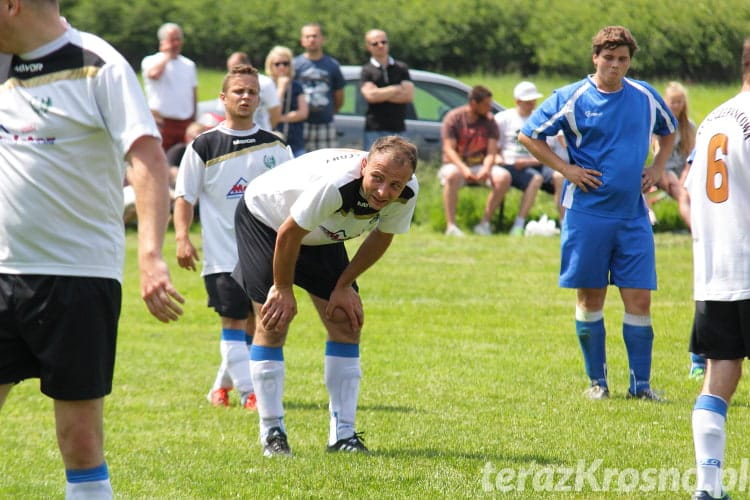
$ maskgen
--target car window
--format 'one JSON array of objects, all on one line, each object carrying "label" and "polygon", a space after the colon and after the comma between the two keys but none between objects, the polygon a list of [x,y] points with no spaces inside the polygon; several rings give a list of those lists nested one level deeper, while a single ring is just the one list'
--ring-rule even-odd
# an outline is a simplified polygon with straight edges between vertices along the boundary
[{"label": "car window", "polygon": [[436,83],[416,81],[414,95],[414,106],[417,119],[425,121],[433,121],[440,122],[445,114],[450,110],[456,107],[463,105],[467,102],[467,94],[465,91],[452,87]]},{"label": "car window", "polygon": [[338,114],[364,116],[366,109],[366,103],[359,89],[359,79],[355,80],[347,80],[344,89],[344,102]]}]

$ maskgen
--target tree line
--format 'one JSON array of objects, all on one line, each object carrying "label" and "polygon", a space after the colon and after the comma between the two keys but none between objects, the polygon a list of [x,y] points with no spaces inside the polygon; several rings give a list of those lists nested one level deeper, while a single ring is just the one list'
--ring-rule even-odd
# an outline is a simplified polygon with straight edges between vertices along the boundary
[{"label": "tree line", "polygon": [[725,82],[739,79],[739,56],[743,40],[750,35],[750,3],[746,0],[697,1],[671,0],[613,0],[609,2],[583,2],[579,0],[384,0],[369,3],[358,0],[222,0],[215,2],[190,0],[60,0],[62,13],[75,27],[98,34],[115,46],[138,69],[142,57],[157,50],[156,31],[164,21],[180,23],[185,33],[184,53],[202,67],[222,68],[227,55],[238,49],[249,53],[255,65],[261,67],[268,49],[280,43],[299,53],[299,27],[308,22],[321,22],[327,39],[325,50],[344,64],[361,64],[367,56],[362,39],[366,30],[377,27],[388,31],[392,55],[407,62],[411,67],[454,74],[516,72],[524,75],[545,74],[578,77],[591,71],[590,39],[603,25],[618,24],[629,27],[641,47],[631,69],[631,76],[652,78],[669,77],[694,82]]}]

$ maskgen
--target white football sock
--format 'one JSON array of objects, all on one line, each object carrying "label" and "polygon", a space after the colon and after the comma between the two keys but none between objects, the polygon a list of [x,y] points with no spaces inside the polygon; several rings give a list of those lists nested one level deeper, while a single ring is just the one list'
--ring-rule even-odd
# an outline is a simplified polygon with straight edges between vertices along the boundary
[{"label": "white football sock", "polygon": [[335,444],[338,440],[350,437],[355,433],[355,422],[360,381],[362,375],[359,357],[342,357],[325,355],[325,380],[330,399],[329,404],[330,417],[329,436],[329,445]]},{"label": "white football sock", "polygon": [[65,500],[111,500],[114,496],[109,478],[104,480],[73,483],[66,482]]},{"label": "white football sock", "polygon": [[722,491],[722,464],[724,456],[726,438],[725,429],[725,418],[719,413],[703,409],[694,409],[692,415],[692,422],[696,462],[696,490],[702,490],[717,498],[721,497]]},{"label": "white football sock", "polygon": [[261,441],[264,441],[272,427],[279,427],[286,433],[283,422],[284,413],[283,402],[283,390],[285,374],[285,366],[284,361],[269,360],[255,361],[250,360],[250,367],[257,400],[257,408],[259,416]]},{"label": "white football sock", "polygon": [[[248,351],[246,341],[235,341],[223,340],[219,342],[222,360],[222,367],[225,368],[225,373],[221,380],[223,384],[228,377],[230,381],[230,387],[235,387],[241,395],[251,392],[253,387],[248,360]],[[219,374],[217,374],[217,381],[219,378]]]}]

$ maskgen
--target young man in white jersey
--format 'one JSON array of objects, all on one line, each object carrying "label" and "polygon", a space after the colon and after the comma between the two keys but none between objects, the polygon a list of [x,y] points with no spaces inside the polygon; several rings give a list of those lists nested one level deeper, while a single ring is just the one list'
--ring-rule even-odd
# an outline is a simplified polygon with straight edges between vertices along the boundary
[{"label": "young man in white jersey", "polygon": [[[605,342],[606,335],[603,311],[609,283],[617,286],[624,306],[622,333],[627,352],[629,368],[629,385],[626,397],[656,401],[662,399],[651,389],[650,380],[654,332],[651,315],[651,290],[657,289],[654,240],[643,193],[658,182],[674,143],[676,120],[656,90],[648,83],[625,77],[638,46],[629,30],[621,26],[606,26],[592,38],[592,59],[596,73],[557,90],[533,113],[521,130],[519,140],[540,162],[562,173],[566,177],[562,203],[566,211],[561,233],[561,257],[560,286],[576,289],[575,327],[590,384],[584,392],[585,397],[594,400],[609,399]],[[571,161],[565,161],[551,150],[546,138],[556,136],[562,129]],[[651,165],[645,168],[653,133],[661,145]]]},{"label": "young man in white jersey", "polygon": [[199,255],[189,236],[195,205],[200,199],[201,222],[204,257],[202,273],[208,296],[208,305],[214,308],[221,318],[221,338],[220,342],[221,364],[208,398],[215,406],[229,406],[229,391],[234,387],[239,392],[241,407],[254,411],[256,402],[249,370],[249,359],[246,335],[252,336],[255,324],[249,300],[240,286],[230,276],[237,262],[237,249],[234,230],[234,212],[248,182],[268,170],[292,158],[291,151],[276,135],[257,126],[253,117],[260,100],[260,89],[257,70],[249,64],[234,65],[224,78],[219,98],[225,109],[225,120],[216,127],[202,134],[190,143],[181,162],[175,189],[176,196],[174,214],[177,262],[185,269],[195,270]]},{"label": "young man in white jersey", "polygon": [[[53,399],[58,444],[65,466],[67,499],[111,499],[112,491],[103,443],[104,396],[111,392],[125,250],[125,237],[122,220],[122,184],[126,158],[132,166],[139,221],[138,248],[142,295],[150,312],[163,323],[178,319],[182,298],[172,285],[161,251],[169,213],[168,166],[160,144],[160,136],[134,73],[124,58],[102,39],[61,24],[57,0],[0,0],[0,53],[14,54],[8,69],[0,77],[0,207],[0,277],[0,407],[14,384],[29,378],[39,378],[41,392]],[[4,449],[4,457],[9,461],[13,450]]]},{"label": "young man in white jersey", "polygon": [[[329,395],[330,424],[327,450],[333,452],[368,452],[359,433],[355,430],[355,419],[361,374],[359,348],[364,311],[355,280],[385,253],[395,234],[408,231],[416,203],[418,184],[414,174],[417,163],[416,147],[401,137],[387,136],[376,140],[369,152],[347,149],[325,149],[306,154],[269,171],[249,184],[242,203],[238,204],[235,224],[240,262],[234,274],[252,300],[258,321],[251,351],[251,372],[257,397],[261,440],[265,456],[290,455],[284,419],[283,392],[285,367],[283,349],[290,324],[297,311],[293,284],[308,292],[327,332],[324,376]],[[350,262],[347,255],[344,241],[369,232]]]},{"label": "young man in white jersey", "polygon": [[750,226],[747,204],[750,199],[750,37],[744,41],[742,56],[743,85],[739,94],[719,106],[707,115],[697,132],[693,161],[685,183],[690,199],[691,228],[693,241],[695,317],[690,351],[704,353],[708,361],[701,393],[696,400],[692,414],[692,426],[697,470],[695,499],[730,498],[721,485],[726,439],[726,420],[729,404],[741,378],[743,360],[750,356],[750,247],[747,243]]}]

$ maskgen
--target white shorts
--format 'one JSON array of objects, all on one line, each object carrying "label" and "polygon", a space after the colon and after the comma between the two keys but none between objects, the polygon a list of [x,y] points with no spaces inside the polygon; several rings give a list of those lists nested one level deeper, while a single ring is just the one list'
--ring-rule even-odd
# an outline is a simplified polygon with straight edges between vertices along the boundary
[{"label": "white shorts", "polygon": [[[452,173],[460,169],[454,164],[448,164],[443,164],[439,170],[438,175],[441,185],[445,185],[445,179]],[[503,173],[503,168],[498,165],[492,165],[490,176],[485,182],[487,187],[492,187],[491,179],[494,177]],[[472,173],[476,175],[483,167],[483,165],[475,165],[470,167]],[[467,185],[466,179],[462,176],[460,187]],[[472,185],[477,185],[477,183],[472,183]]]}]

